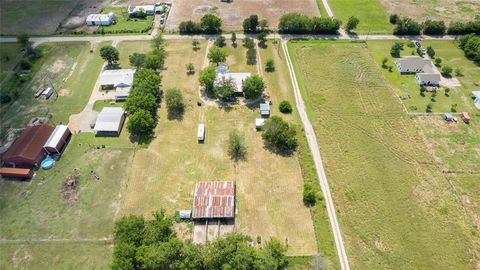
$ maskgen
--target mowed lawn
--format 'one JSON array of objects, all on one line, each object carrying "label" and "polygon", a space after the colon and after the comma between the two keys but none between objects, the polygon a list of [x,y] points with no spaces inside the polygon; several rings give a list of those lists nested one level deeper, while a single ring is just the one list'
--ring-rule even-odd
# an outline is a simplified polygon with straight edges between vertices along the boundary
[{"label": "mowed lawn", "polygon": [[380,34],[391,33],[393,29],[392,25],[390,25],[388,15],[378,0],[327,0],[332,9],[334,16],[342,21],[344,27],[350,17],[353,16],[357,17],[360,21],[357,28],[354,32],[361,34]]},{"label": "mowed lawn", "polygon": [[[0,214],[2,218],[0,225],[0,239],[27,241],[20,243],[0,242],[0,261],[11,269],[16,265],[27,265],[24,267],[40,269],[42,265],[53,265],[57,268],[91,269],[96,267],[96,262],[105,267],[109,262],[111,246],[101,239],[112,237],[114,221],[119,215],[122,197],[121,193],[130,175],[130,165],[133,159],[133,146],[129,141],[127,132],[123,132],[120,138],[96,138],[92,133],[75,135],[70,142],[62,157],[50,171],[38,170],[34,178],[28,182],[0,180]],[[79,175],[76,198],[68,203],[62,192],[63,183],[68,176]],[[51,239],[59,239],[64,242],[50,242]],[[98,176],[98,180],[92,175],[92,171]]]},{"label": "mowed lawn", "polygon": [[[381,67],[384,57],[388,58],[387,66],[393,67],[391,72],[386,69],[382,69],[384,75],[395,91],[397,96],[402,97],[402,101],[409,112],[425,112],[427,104],[432,104],[432,112],[450,112],[453,104],[457,104],[456,111],[467,111],[472,112],[476,110],[470,98],[472,89],[479,88],[474,85],[480,83],[480,68],[463,56],[463,52],[455,46],[454,41],[423,41],[422,46],[426,47],[431,45],[435,49],[437,58],[443,58],[442,66],[451,66],[454,70],[458,67],[462,69],[464,76],[456,76],[454,71],[452,75],[460,81],[461,87],[450,88],[448,95],[445,94],[445,87],[441,87],[437,92],[436,96],[432,102],[432,92],[427,92],[422,97],[420,93],[420,87],[417,82],[414,74],[400,74],[394,63],[395,59],[390,56],[390,49],[395,41],[377,40],[375,41],[368,41],[368,47],[377,63],[378,67]],[[415,48],[408,48],[405,41],[404,50],[400,52],[402,57],[407,56],[411,56]]]},{"label": "mowed lawn", "polygon": [[[225,108],[220,108],[215,105],[196,106],[199,100],[198,73],[204,63],[206,42],[201,41],[200,50],[194,53],[190,41],[168,41],[167,49],[168,53],[165,70],[162,72],[164,89],[177,86],[182,92],[187,105],[183,121],[167,120],[165,106],[160,109],[160,118],[156,133],[156,137],[147,149],[137,151],[133,165],[131,178],[129,182],[125,199],[124,213],[149,215],[154,211],[162,208],[171,213],[176,210],[191,208],[193,190],[196,182],[201,181],[228,180],[236,181],[238,214],[236,220],[238,230],[253,237],[260,236],[264,239],[276,237],[282,241],[288,239],[289,255],[312,255],[317,253],[314,230],[309,211],[302,203],[302,192],[303,180],[297,156],[287,157],[278,156],[264,149],[260,133],[255,131],[254,120],[260,115],[256,106],[252,109],[242,105]],[[226,142],[230,131],[235,128],[244,133],[248,152],[246,160],[235,163],[228,158]],[[239,53],[231,54],[228,60],[235,67],[235,71],[250,70],[245,64],[245,48],[238,46]],[[198,123],[206,123],[206,140],[204,144],[198,144],[196,136]],[[185,66],[189,62],[193,63],[197,72],[192,76],[187,76]]]},{"label": "mowed lawn", "polygon": [[141,32],[143,31],[153,24],[154,16],[148,16],[144,19],[139,19],[129,18],[128,7],[108,7],[103,10],[103,14],[107,14],[111,12],[115,13],[116,19],[116,23],[109,26],[105,26],[104,29],[107,31],[122,31],[126,30],[136,32]]},{"label": "mowed lawn", "polygon": [[379,67],[374,61],[364,43],[317,41],[289,42],[289,49],[292,56],[308,112],[316,133],[339,217],[352,269],[469,269],[478,265],[474,255],[478,249],[478,236],[445,177],[437,167],[411,119],[404,114],[400,104],[384,81]]},{"label": "mowed lawn", "polygon": [[136,68],[131,66],[129,60],[129,56],[134,53],[141,53],[146,54],[152,50],[151,42],[149,41],[121,41],[117,46],[118,51],[119,49],[120,54],[119,59],[120,57],[119,64],[122,69],[134,68]]}]

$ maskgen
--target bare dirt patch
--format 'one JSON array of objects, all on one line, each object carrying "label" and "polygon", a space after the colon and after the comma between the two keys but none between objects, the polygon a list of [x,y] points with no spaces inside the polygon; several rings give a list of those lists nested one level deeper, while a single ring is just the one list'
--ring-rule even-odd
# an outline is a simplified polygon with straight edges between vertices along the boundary
[{"label": "bare dirt patch", "polygon": [[64,61],[59,59],[57,59],[49,69],[50,72],[53,73],[58,73],[64,69],[65,69],[66,65]]},{"label": "bare dirt patch", "polygon": [[245,18],[253,14],[257,14],[262,19],[267,19],[271,28],[277,28],[278,23],[280,16],[286,13],[295,12],[311,16],[320,16],[316,1],[310,0],[299,0],[295,1],[279,0],[267,0],[263,1],[245,0],[244,1],[236,0],[230,3],[222,2],[218,0],[202,0],[196,1],[178,0],[173,2],[173,8],[165,30],[171,31],[177,29],[180,22],[188,20],[199,20],[204,15],[208,13],[213,13],[221,17],[223,26],[222,28],[226,30],[237,30],[242,29],[242,23]]},{"label": "bare dirt patch", "polygon": [[70,90],[66,89],[61,89],[58,94],[60,95],[58,96],[69,96],[70,94]]},{"label": "bare dirt patch", "polygon": [[76,172],[75,174],[68,176],[64,182],[62,186],[61,192],[64,203],[70,206],[74,205],[78,198],[77,191],[80,176]]}]

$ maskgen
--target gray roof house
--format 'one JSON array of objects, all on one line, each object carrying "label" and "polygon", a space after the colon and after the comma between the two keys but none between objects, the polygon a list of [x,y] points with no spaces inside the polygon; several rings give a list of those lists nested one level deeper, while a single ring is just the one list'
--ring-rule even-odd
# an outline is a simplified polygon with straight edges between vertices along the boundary
[{"label": "gray roof house", "polygon": [[267,117],[270,116],[270,104],[268,103],[261,103],[260,106],[260,112],[261,116]]},{"label": "gray roof house", "polygon": [[133,81],[135,72],[137,70],[131,69],[120,69],[116,70],[104,70],[100,76],[100,86],[103,88],[108,88],[110,89],[115,88],[115,98],[117,101],[124,100],[128,97]]},{"label": "gray roof house", "polygon": [[251,73],[233,73],[229,72],[228,67],[224,65],[220,65],[216,67],[216,74],[217,72],[216,78],[214,84],[216,87],[222,80],[227,79],[233,79],[234,82],[236,86],[235,92],[237,93],[241,93],[243,92],[242,88],[244,80],[251,76]]},{"label": "gray roof house", "polygon": [[93,130],[97,136],[116,136],[120,135],[121,130],[123,126],[125,119],[125,110],[120,107],[104,107],[98,116]]},{"label": "gray roof house", "polygon": [[433,65],[430,60],[415,56],[411,56],[409,57],[405,57],[396,59],[395,63],[400,73],[416,73],[416,78],[417,82],[421,85],[439,85],[441,80],[441,75],[434,69]]}]

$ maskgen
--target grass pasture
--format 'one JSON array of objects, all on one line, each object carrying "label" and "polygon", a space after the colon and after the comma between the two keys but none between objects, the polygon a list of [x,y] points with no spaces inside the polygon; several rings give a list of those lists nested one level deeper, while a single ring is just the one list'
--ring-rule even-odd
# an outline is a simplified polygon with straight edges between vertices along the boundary
[{"label": "grass pasture", "polygon": [[389,23],[388,15],[378,0],[328,0],[335,17],[341,19],[344,26],[351,16],[356,16],[360,21],[357,28],[353,31],[359,34],[384,34],[393,32],[393,28]]},{"label": "grass pasture", "polygon": [[117,46],[117,49],[120,51],[119,62],[120,67],[124,69],[129,68],[135,68],[130,65],[129,59],[129,55],[130,55],[136,52],[137,53],[141,53],[145,54],[149,52],[152,49],[150,41],[122,41],[124,42],[120,42]]},{"label": "grass pasture", "polygon": [[364,43],[317,41],[293,41],[288,44],[308,112],[316,133],[338,213],[351,267],[357,269],[467,269],[478,266],[478,236],[472,229],[472,224],[444,176],[437,167],[411,119],[404,114],[400,105],[382,77],[380,67],[376,65]]},{"label": "grass pasture", "polygon": [[148,16],[144,19],[133,18],[129,18],[128,10],[127,7],[106,7],[103,11],[104,14],[107,14],[111,12],[115,13],[116,19],[117,20],[116,24],[104,27],[105,31],[115,32],[116,31],[129,31],[132,33],[148,32],[144,30],[149,28],[153,24],[154,16]]},{"label": "grass pasture", "polygon": [[5,78],[12,70],[14,66],[18,63],[21,58],[22,53],[20,51],[20,45],[17,43],[1,43],[0,46],[0,82],[2,82]]},{"label": "grass pasture", "polygon": [[[177,210],[191,207],[193,189],[196,182],[202,180],[235,180],[237,184],[237,201],[238,215],[236,219],[238,230],[255,238],[258,234],[264,241],[273,235],[283,241],[288,237],[289,255],[312,255],[317,253],[313,226],[308,209],[302,204],[302,173],[296,156],[284,157],[276,155],[264,149],[260,134],[254,129],[254,120],[259,114],[258,110],[239,105],[225,108],[220,108],[214,105],[204,105],[200,107],[196,104],[199,99],[197,75],[204,61],[205,53],[205,42],[200,43],[201,50],[193,52],[190,41],[168,41],[167,50],[169,54],[166,63],[166,69],[162,72],[164,89],[177,86],[182,92],[187,105],[183,121],[167,120],[165,107],[160,109],[160,120],[156,132],[156,137],[147,149],[138,150],[133,164],[131,180],[128,184],[124,207],[125,213],[132,213],[148,215],[162,207],[170,213]],[[226,142],[229,132],[234,128],[241,130],[245,135],[248,152],[246,160],[235,164],[226,154]],[[246,70],[245,48],[238,46],[239,53],[231,55],[229,62],[235,61],[235,70]],[[206,143],[198,144],[196,137],[197,124],[201,122],[206,123]],[[192,76],[186,75],[185,65],[191,61],[196,67],[197,73]]]}]

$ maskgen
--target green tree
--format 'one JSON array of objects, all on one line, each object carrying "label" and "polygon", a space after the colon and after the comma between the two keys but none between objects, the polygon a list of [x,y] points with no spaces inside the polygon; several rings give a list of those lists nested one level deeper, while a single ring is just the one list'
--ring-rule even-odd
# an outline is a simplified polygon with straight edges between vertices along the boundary
[{"label": "green tree", "polygon": [[257,15],[254,14],[247,18],[243,21],[243,28],[244,32],[249,32],[253,33],[257,31],[257,28],[259,24],[259,20]]},{"label": "green tree", "polygon": [[200,48],[198,47],[200,43],[197,39],[193,39],[195,40],[192,40],[192,45],[194,50],[198,50]]},{"label": "green tree", "polygon": [[260,31],[262,32],[266,32],[268,33],[269,31],[268,26],[269,28],[268,21],[265,19],[263,19],[259,21],[259,25],[258,26]]},{"label": "green tree", "polygon": [[216,98],[223,99],[227,99],[233,97],[237,89],[236,90],[237,87],[233,78],[230,78],[222,77],[216,84],[214,88],[214,94]]},{"label": "green tree", "polygon": [[121,243],[115,243],[114,247],[112,264],[111,267],[112,270],[134,270],[138,268],[137,262],[135,258],[136,249],[135,245],[126,243],[119,242]]},{"label": "green tree", "polygon": [[185,106],[183,101],[183,97],[181,92],[180,90],[175,88],[171,88],[166,91],[165,98],[168,114],[168,118],[171,119],[181,119],[183,115]]},{"label": "green tree", "polygon": [[150,270],[163,269],[171,269],[171,264],[176,264],[178,260],[181,260],[181,251],[184,245],[178,239],[174,238],[169,240],[168,242],[161,242],[154,245],[145,245],[138,248],[136,254],[136,259],[142,267],[140,269]]},{"label": "green tree", "polygon": [[247,61],[246,61],[248,65],[256,65],[257,61],[256,62],[257,52],[255,48],[250,48],[249,50],[248,48],[246,55]]},{"label": "green tree", "polygon": [[19,34],[18,32],[16,39],[17,37],[17,42],[20,43],[20,44],[22,48],[27,48],[25,47],[30,46],[30,38],[28,34],[24,32],[20,32]]},{"label": "green tree", "polygon": [[247,241],[251,240],[251,238],[247,236],[239,234],[231,233],[222,238],[219,238],[207,245],[205,253],[204,263],[205,269],[255,269],[256,261],[257,263],[256,250],[252,247],[248,246]]},{"label": "green tree", "polygon": [[162,93],[160,86],[161,82],[161,78],[154,70],[148,69],[141,69],[136,71],[133,82],[132,92],[136,91],[147,92],[153,95],[158,103],[161,99]]},{"label": "green tree", "polygon": [[264,47],[267,40],[267,35],[269,34],[265,31],[261,31],[263,32],[258,33],[257,38],[259,42],[259,45],[262,47]]},{"label": "green tree", "polygon": [[235,161],[245,159],[247,151],[245,144],[245,140],[244,135],[239,132],[239,131],[235,129],[230,132],[228,142],[227,140],[228,148],[228,153],[231,159]]},{"label": "green tree", "polygon": [[217,64],[223,63],[225,62],[228,55],[227,51],[223,49],[216,46],[213,46],[209,51],[208,56],[207,56],[210,62],[219,65]]},{"label": "green tree", "polygon": [[448,78],[451,77],[453,70],[453,68],[449,66],[443,66],[442,68],[442,72],[443,76],[448,77]]},{"label": "green tree", "polygon": [[119,53],[118,51],[115,47],[111,46],[105,46],[100,49],[100,54],[102,58],[106,61],[107,61],[109,68],[119,60]]},{"label": "green tree", "polygon": [[145,225],[145,221],[143,217],[134,215],[129,215],[121,218],[115,222],[114,230],[114,234],[115,244],[119,244],[122,243],[126,244],[130,244],[136,247],[142,243],[143,239],[143,233]]},{"label": "green tree", "polygon": [[252,38],[247,37],[247,38],[244,39],[244,47],[248,49],[252,49],[255,48],[255,44]]},{"label": "green tree", "polygon": [[284,153],[289,153],[295,150],[297,146],[296,131],[294,127],[290,125],[281,118],[277,116],[272,116],[264,124],[262,136],[267,146],[276,151]]},{"label": "green tree", "polygon": [[436,53],[432,46],[428,46],[427,49],[427,54],[430,58],[434,59],[432,58],[435,58],[435,55]]},{"label": "green tree", "polygon": [[306,206],[312,206],[316,204],[316,193],[314,187],[309,183],[305,183],[303,189],[303,201]]},{"label": "green tree", "polygon": [[259,258],[256,269],[273,270],[282,270],[287,268],[288,264],[288,259],[286,255],[287,247],[280,242],[276,239],[270,239],[259,251]]},{"label": "green tree", "polygon": [[148,112],[144,110],[139,110],[129,116],[129,119],[127,127],[130,133],[140,136],[142,138],[146,138],[151,136],[156,125],[155,120],[152,115]]},{"label": "green tree", "polygon": [[442,62],[442,59],[440,58],[436,58],[435,61],[435,65],[438,67],[440,67]]},{"label": "green tree", "polygon": [[159,32],[153,37],[151,41],[152,47],[155,51],[156,50],[164,49],[165,45],[165,40],[161,32]]},{"label": "green tree", "polygon": [[152,115],[156,115],[157,105],[156,98],[151,93],[147,92],[140,91],[134,90],[133,92],[132,90],[127,100],[125,106],[126,111],[132,114],[140,110],[143,110],[148,112]]},{"label": "green tree", "polygon": [[279,107],[279,111],[285,114],[293,113],[291,112],[293,111],[292,106],[289,101],[285,100],[284,100],[280,102]]},{"label": "green tree", "polygon": [[226,41],[225,37],[221,36],[219,36],[219,37],[215,39],[214,45],[218,47],[224,47],[226,45]]},{"label": "green tree", "polygon": [[129,59],[130,65],[136,67],[137,69],[141,68],[144,64],[146,57],[146,55],[145,54],[137,53],[136,52],[130,55],[129,54]]},{"label": "green tree", "polygon": [[255,74],[251,76],[244,80],[242,87],[243,93],[244,91],[245,98],[249,99],[253,99],[257,98],[261,96],[266,87],[265,83],[261,77]]},{"label": "green tree", "polygon": [[194,63],[188,63],[186,66],[187,71],[187,75],[193,75],[195,72],[195,68],[193,64]]},{"label": "green tree", "polygon": [[386,69],[387,68],[388,58],[389,57],[384,57],[382,61],[382,68]]},{"label": "green tree", "polygon": [[213,14],[206,14],[201,18],[201,22],[200,24],[205,34],[216,34],[221,32],[221,27],[222,23],[221,19],[217,16]]},{"label": "green tree", "polygon": [[236,34],[237,33],[233,32],[232,31],[231,38],[232,45],[236,45],[236,39],[237,41],[236,35]]},{"label": "green tree", "polygon": [[204,87],[206,91],[209,95],[213,94],[214,84],[216,77],[216,70],[214,66],[211,65],[200,71],[199,77],[199,81],[200,85]]},{"label": "green tree", "polygon": [[455,76],[459,77],[463,76],[463,72],[462,68],[458,67],[455,69]]},{"label": "green tree", "polygon": [[357,17],[353,16],[351,16],[348,20],[346,25],[345,27],[347,31],[347,32],[351,32],[352,30],[356,29],[357,26],[359,22],[359,19]]},{"label": "green tree", "polygon": [[161,210],[154,213],[154,219],[145,221],[145,226],[143,234],[143,245],[151,245],[156,244],[160,242],[165,242],[171,239],[175,236],[172,224],[172,218],[166,216],[164,210]]},{"label": "green tree", "polygon": [[391,56],[395,58],[399,58],[400,56],[400,51],[403,50],[403,46],[404,46],[402,42],[395,42],[392,46],[390,52]]},{"label": "green tree", "polygon": [[271,59],[268,59],[266,63],[266,68],[264,69],[268,72],[272,72],[275,71],[275,67],[274,60],[270,58]]}]

